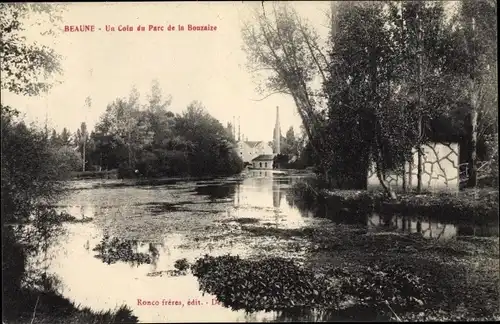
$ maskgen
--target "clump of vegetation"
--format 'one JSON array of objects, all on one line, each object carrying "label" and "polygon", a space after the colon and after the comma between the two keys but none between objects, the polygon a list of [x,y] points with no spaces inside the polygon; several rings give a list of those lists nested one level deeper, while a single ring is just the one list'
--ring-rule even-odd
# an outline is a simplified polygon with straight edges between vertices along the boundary
[{"label": "clump of vegetation", "polygon": [[91,217],[77,218],[69,213],[63,212],[60,215],[60,220],[61,222],[76,223],[85,223],[93,221],[93,218]]},{"label": "clump of vegetation", "polygon": [[[281,258],[271,258],[255,261],[242,259],[238,256],[227,255],[218,257],[205,255],[192,265],[193,274],[197,276],[202,290],[215,295],[226,306],[235,309],[244,309],[248,311],[263,310],[267,311],[276,310],[284,310],[294,308],[315,308],[341,310],[354,301],[357,306],[367,306],[378,307],[382,304],[390,303],[393,309],[405,309],[422,307],[427,299],[429,291],[422,279],[399,268],[390,268],[383,269],[369,267],[357,272],[349,272],[335,267],[323,273],[318,273],[298,265],[292,261]],[[381,313],[392,309],[384,307]]]},{"label": "clump of vegetation", "polygon": [[244,309],[248,311],[261,310],[277,310],[298,307],[322,305],[326,306],[339,300],[338,290],[334,288],[334,283],[330,282],[323,277],[316,276],[311,272],[296,265],[291,261],[279,258],[266,259],[258,261],[250,261],[242,259],[238,256],[232,256],[228,255],[219,257],[206,256],[197,260],[192,267],[193,274],[198,277],[201,289],[216,296],[225,305],[234,309]]},{"label": "clump of vegetation", "polygon": [[428,300],[431,294],[431,290],[426,284],[422,278],[398,266],[390,266],[386,268],[381,268],[377,266],[363,268],[356,272],[350,272],[340,269],[336,269],[332,272],[343,278],[342,282],[341,291],[345,294],[352,296],[361,306],[380,306],[384,304],[389,303],[392,309],[405,310],[421,306]]},{"label": "clump of vegetation", "polygon": [[101,259],[104,263],[111,264],[118,262],[118,261],[127,262],[138,265],[143,264],[151,264],[158,258],[158,252],[150,243],[150,250],[151,254],[141,253],[134,252],[133,247],[137,245],[137,241],[125,240],[121,240],[117,238],[110,238],[106,233],[100,243],[95,246],[92,250],[99,253],[94,257]]},{"label": "clump of vegetation", "polygon": [[[95,311],[87,307],[82,307],[72,302],[53,291],[43,292],[27,290],[18,297],[23,299],[23,304],[21,308],[16,309],[15,319],[12,323],[25,323],[55,324],[72,323],[76,324],[95,323],[138,323],[138,319],[126,305],[122,306],[113,310],[101,311]],[[11,323],[8,320],[4,323]]]},{"label": "clump of vegetation", "polygon": [[179,259],[175,261],[174,265],[175,269],[181,272],[184,272],[188,270],[190,265],[186,258],[182,258],[184,259]]}]

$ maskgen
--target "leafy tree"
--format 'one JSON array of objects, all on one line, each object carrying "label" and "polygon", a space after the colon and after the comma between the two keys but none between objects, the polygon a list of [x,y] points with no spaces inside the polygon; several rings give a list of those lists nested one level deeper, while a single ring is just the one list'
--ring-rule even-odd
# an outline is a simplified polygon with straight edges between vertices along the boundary
[{"label": "leafy tree", "polygon": [[64,127],[59,137],[59,138],[61,145],[68,146],[72,145],[71,144],[71,135],[67,128],[65,127]]},{"label": "leafy tree", "polygon": [[234,151],[233,147],[234,141],[226,129],[215,119],[206,112],[200,102],[193,102],[183,114],[176,116],[166,108],[170,105],[171,97],[164,101],[161,91],[157,82],[153,82],[153,86],[145,109],[141,109],[137,99],[139,94],[133,92],[130,100],[118,99],[109,105],[91,136],[94,148],[91,154],[92,160],[107,168],[119,168],[121,176],[130,176],[136,174],[135,169],[143,176],[151,177],[162,176],[196,174],[230,173],[239,172],[239,159],[233,156]]},{"label": "leafy tree", "polygon": [[296,156],[299,154],[299,144],[298,139],[295,138],[295,134],[292,125],[287,131],[284,140],[285,145],[284,146],[282,150],[283,155],[284,154]]},{"label": "leafy tree", "polygon": [[87,130],[87,126],[85,122],[82,122],[80,126],[80,127],[75,134],[75,144],[77,147],[81,155],[82,171],[86,171],[86,166],[88,153],[86,150],[89,140],[88,132]]},{"label": "leafy tree", "polygon": [[[324,120],[318,110],[324,102],[324,96],[322,92],[314,90],[313,82],[319,79],[326,80],[325,70],[328,63],[328,59],[320,45],[319,37],[316,33],[306,22],[302,20],[292,7],[287,4],[273,4],[272,10],[267,10],[262,5],[262,11],[255,9],[253,20],[246,23],[242,30],[242,34],[248,59],[248,67],[255,75],[263,77],[265,81],[259,90],[269,95],[280,93],[291,95],[293,99],[307,135],[316,150],[320,150],[323,143],[323,135],[319,130],[323,125]],[[265,77],[260,73],[266,72]]]},{"label": "leafy tree", "polygon": [[388,194],[395,197],[385,180],[385,172],[390,171],[402,172],[404,163],[412,159],[411,150],[425,141],[425,126],[449,107],[452,98],[443,98],[442,92],[450,90],[447,81],[453,79],[443,71],[450,62],[446,51],[449,44],[449,30],[445,24],[443,5],[439,3],[430,4],[413,2],[390,3],[370,2],[340,7],[337,17],[336,33],[332,37],[328,78],[325,87],[329,100],[328,129],[325,136],[328,140],[328,149],[334,152],[330,157],[325,156],[321,159],[331,171],[338,185],[346,182],[361,186],[366,182],[366,171],[372,160],[380,182]]},{"label": "leafy tree", "polygon": [[[47,203],[53,202],[63,193],[65,173],[59,171],[56,157],[49,142],[46,133],[32,126],[28,127],[17,117],[19,112],[11,107],[1,105],[2,153],[1,165],[2,175],[2,204],[1,208],[2,234],[2,266],[5,300],[10,301],[5,305],[8,310],[6,314],[18,315],[17,309],[23,305],[19,300],[24,287],[29,286],[29,280],[42,278],[26,268],[26,261],[29,256],[46,249],[50,239],[56,237],[59,224],[55,211],[47,207]],[[48,17],[52,23],[58,19],[56,6],[47,4],[38,4],[2,3],[0,7],[1,12],[0,19],[0,73],[2,77],[1,87],[2,91],[9,91],[16,94],[33,96],[47,91],[52,84],[44,78],[60,72],[59,58],[52,49],[38,44],[28,42],[24,34],[25,30],[26,18],[36,14],[40,17]],[[32,226],[28,232],[23,224],[30,221]],[[13,228],[12,224],[20,225]]]},{"label": "leafy tree", "polygon": [[493,125],[498,123],[497,104],[498,100],[497,83],[497,14],[496,2],[485,0],[472,1],[464,0],[460,2],[458,13],[454,16],[453,51],[453,68],[450,72],[457,76],[455,82],[464,89],[460,99],[468,103],[468,112],[465,126],[467,131],[468,147],[469,179],[468,186],[473,187],[477,186],[477,176],[476,167],[478,140],[478,136],[483,136],[488,132],[498,132]]},{"label": "leafy tree", "polygon": [[[1,88],[18,94],[29,95],[37,95],[48,90],[51,86],[50,82],[44,81],[44,77],[60,73],[59,56],[51,49],[37,43],[31,43],[27,42],[25,34],[25,23],[27,18],[36,15],[44,17],[48,17],[51,23],[55,23],[61,20],[60,14],[64,8],[59,5],[36,3],[27,4],[23,3],[1,3],[0,8],[2,14],[0,17],[0,27],[1,31],[0,42],[1,53],[0,58],[0,63],[2,79]],[[50,29],[44,33],[55,33]]]}]

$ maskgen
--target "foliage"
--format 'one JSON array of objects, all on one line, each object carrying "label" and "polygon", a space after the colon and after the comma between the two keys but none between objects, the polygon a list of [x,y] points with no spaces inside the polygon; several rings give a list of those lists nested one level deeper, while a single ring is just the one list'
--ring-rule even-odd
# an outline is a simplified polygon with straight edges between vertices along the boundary
[{"label": "foliage", "polygon": [[[81,309],[54,291],[57,280],[46,274],[46,252],[48,248],[63,231],[61,224],[64,219],[51,205],[64,193],[66,179],[76,160],[69,146],[69,133],[65,129],[60,136],[54,136],[50,139],[47,132],[38,129],[32,125],[28,126],[21,120],[17,119],[19,112],[10,107],[1,105],[2,155],[1,163],[2,179],[1,187],[2,197],[1,215],[2,231],[2,276],[5,312],[2,312],[2,321],[13,322],[34,322],[36,313],[38,322],[58,323],[107,323],[115,320],[137,322],[137,318],[132,315],[129,309],[122,307],[115,312],[104,312],[97,314],[88,309]],[[34,21],[42,35],[53,34],[53,30],[43,31],[42,17],[48,18],[51,25],[60,20],[60,5],[35,3],[1,3],[0,8],[2,14],[0,18],[0,61],[2,81],[1,89],[19,95],[38,95],[49,90],[52,84],[48,78],[60,72],[59,57],[52,49],[38,43],[29,43],[25,27],[28,20]],[[28,262],[28,257],[41,257],[34,261]]]},{"label": "foliage", "polygon": [[385,215],[401,214],[408,215],[429,216],[443,221],[458,222],[464,222],[474,224],[494,223],[498,221],[499,197],[497,189],[466,190],[458,193],[424,194],[417,196],[410,194],[400,195],[397,200],[388,200],[379,193],[354,190],[326,190],[318,183],[299,182],[293,185],[291,191],[294,202],[301,208],[306,209],[327,208],[329,215],[333,217],[339,216],[342,210],[349,210],[349,215],[353,216],[359,211],[364,220],[368,212],[376,212]]},{"label": "foliage", "polygon": [[376,265],[372,267],[363,268],[359,273],[348,272],[336,269],[337,275],[340,271],[344,277],[341,289],[344,293],[356,297],[361,304],[373,306],[377,305],[381,306],[387,302],[390,302],[392,308],[401,309],[408,309],[424,305],[424,301],[429,297],[430,289],[425,284],[421,278],[396,266],[381,269]]},{"label": "foliage", "polygon": [[404,163],[412,159],[411,149],[424,141],[423,133],[419,133],[419,120],[433,120],[454,98],[441,96],[444,91],[450,93],[446,80],[451,79],[442,71],[447,63],[447,51],[449,32],[446,28],[442,3],[422,4],[411,2],[389,3],[386,7],[381,3],[363,3],[341,8],[337,16],[339,27],[332,39],[331,59],[328,70],[328,81],[324,84],[325,90],[329,94],[328,147],[329,157],[322,158],[339,185],[350,177],[364,177],[370,160],[375,162],[377,173],[383,180],[385,172],[389,170],[401,171]]},{"label": "foliage", "polygon": [[315,31],[306,21],[302,20],[291,5],[283,3],[277,4],[273,2],[271,10],[266,10],[267,6],[255,7],[253,21],[247,21],[242,30],[244,49],[247,54],[249,70],[263,81],[259,89],[261,93],[265,92],[269,95],[279,93],[291,95],[294,101],[305,131],[315,151],[322,140],[322,133],[317,131],[322,125],[323,117],[320,111],[325,99],[324,94],[314,88],[314,82],[320,78],[325,79],[324,70],[328,62],[320,43],[319,37]]},{"label": "foliage", "polygon": [[2,151],[3,155],[1,160],[2,174],[2,221],[24,221],[28,219],[34,207],[40,204],[53,202],[63,191],[64,187],[60,180],[64,180],[67,174],[61,171],[58,164],[61,160],[55,154],[44,132],[36,129],[27,127],[24,122],[16,119],[17,112],[9,107],[2,106]]},{"label": "foliage", "polygon": [[234,309],[257,310],[282,310],[300,308],[340,309],[341,302],[345,302],[353,298],[360,304],[367,304],[374,307],[382,303],[389,302],[401,309],[408,309],[412,307],[423,305],[428,289],[417,276],[412,275],[397,267],[382,269],[368,267],[363,269],[361,273],[349,272],[339,268],[333,268],[325,274],[316,273],[306,268],[297,265],[292,261],[281,258],[271,258],[255,261],[242,259],[238,256],[227,255],[219,257],[206,256],[198,259],[192,267],[193,274],[198,277],[201,289],[216,296],[225,305]]},{"label": "foliage", "polygon": [[[1,68],[2,80],[1,87],[12,92],[25,95],[37,95],[48,90],[52,84],[41,80],[45,77],[61,72],[59,61],[59,57],[52,49],[38,43],[29,43],[26,39],[26,19],[35,15],[48,16],[50,23],[54,25],[60,18],[59,14],[62,8],[52,4],[45,4],[35,3],[31,4],[17,3],[2,3],[0,7],[2,14],[0,18],[0,22],[1,36],[0,40],[1,56]],[[45,32],[48,33],[53,33],[52,29]]]},{"label": "foliage", "polygon": [[[464,140],[478,132],[478,150],[488,136],[498,132],[496,57],[496,7],[494,2],[486,0],[476,1],[466,0],[459,2],[454,13],[442,2],[345,2],[332,4],[330,41],[328,55],[320,45],[320,39],[290,5],[273,5],[270,11],[265,5],[255,11],[254,21],[245,25],[242,31],[250,71],[264,80],[261,90],[292,95],[309,141],[302,157],[315,161],[317,171],[330,182],[330,186],[361,189],[365,187],[367,170],[374,161],[378,177],[388,193],[394,195],[384,178],[387,171],[402,172],[404,163],[412,159],[411,150],[428,141],[457,141],[470,152],[476,151],[476,145]],[[477,125],[471,128],[470,110],[477,111]],[[323,91],[315,91],[313,85],[320,78],[323,82]],[[476,26],[473,33],[471,21],[475,16]],[[285,143],[283,153],[289,153]],[[325,101],[328,107],[323,110]]]},{"label": "foliage", "polygon": [[167,109],[170,104],[171,97],[164,101],[158,83],[154,82],[147,106],[142,109],[138,102],[138,93],[132,92],[129,99],[119,98],[109,105],[106,111],[90,136],[87,155],[92,165],[99,165],[105,169],[119,168],[119,177],[151,177],[218,174],[233,174],[242,171],[242,162],[233,148],[234,141],[220,122],[207,113],[201,103],[193,102],[182,115],[175,115]]},{"label": "foliage", "polygon": [[56,161],[57,165],[60,167],[59,170],[62,174],[69,174],[69,172],[74,171],[80,170],[81,166],[81,157],[72,147],[66,146],[53,148],[54,154]]},{"label": "foliage", "polygon": [[182,258],[184,259],[179,259],[175,261],[174,267],[179,271],[186,271],[190,267],[189,263],[186,258]]},{"label": "foliage", "polygon": [[2,250],[6,257],[2,262],[5,298],[16,300],[25,287],[38,289],[43,281],[44,257],[39,264],[32,263],[28,269],[27,258],[31,256],[42,255],[62,231],[59,215],[54,209],[47,206],[59,198],[65,188],[62,180],[66,179],[69,164],[59,165],[64,161],[71,161],[57,154],[44,132],[33,127],[26,126],[23,121],[17,119],[17,112],[9,107],[1,106],[2,138],[2,157],[1,161],[2,179],[2,209],[1,213],[2,229]]},{"label": "foliage", "polygon": [[337,290],[324,278],[316,278],[313,273],[297,266],[291,261],[279,258],[269,259],[253,262],[241,259],[237,256],[228,255],[216,258],[207,255],[203,258],[198,259],[192,267],[192,273],[199,278],[201,289],[215,295],[225,305],[234,309],[244,309],[248,311],[257,310],[276,310],[294,307],[320,306],[327,306],[335,303],[339,298]]},{"label": "foliage", "polygon": [[[96,312],[89,308],[80,306],[63,297],[59,294],[53,291],[41,293],[33,290],[26,290],[16,296],[23,301],[22,305],[11,305],[12,300],[4,300],[5,311],[4,316],[5,323],[27,323],[32,321],[35,323],[59,324],[68,323],[80,324],[93,323],[97,324],[112,323],[137,323],[138,319],[127,306],[122,306],[112,310]],[[33,321],[33,310],[36,307],[35,321]]]},{"label": "foliage", "polygon": [[134,252],[134,247],[136,247],[139,242],[128,240],[121,240],[117,237],[111,238],[109,235],[105,234],[101,240],[101,242],[94,247],[93,250],[99,253],[95,257],[101,259],[103,263],[112,264],[119,261],[126,262],[136,265],[154,263],[158,258],[158,252],[154,245],[149,244],[149,253]]}]

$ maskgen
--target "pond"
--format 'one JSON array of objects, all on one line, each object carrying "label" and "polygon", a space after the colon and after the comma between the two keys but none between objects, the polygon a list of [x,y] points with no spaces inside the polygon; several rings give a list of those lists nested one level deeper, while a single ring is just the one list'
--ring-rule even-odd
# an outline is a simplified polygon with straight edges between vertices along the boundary
[{"label": "pond", "polygon": [[52,257],[48,270],[57,276],[61,283],[59,290],[66,297],[78,304],[97,310],[108,310],[126,304],[142,322],[196,322],[249,321],[327,320],[329,315],[314,311],[288,312],[254,312],[234,311],[219,304],[214,296],[201,293],[197,279],[192,274],[179,272],[180,259],[190,262],[207,254],[214,256],[230,254],[248,258],[260,258],[268,256],[278,256],[303,261],[308,257],[306,249],[308,242],[299,236],[275,237],[253,234],[256,228],[279,230],[331,225],[363,227],[367,231],[402,231],[419,232],[430,238],[448,239],[462,235],[498,235],[494,227],[480,228],[450,224],[395,215],[389,218],[370,214],[361,223],[351,224],[345,218],[337,219],[331,215],[317,215],[313,212],[297,208],[287,190],[296,182],[307,176],[302,174],[280,174],[269,171],[251,171],[236,177],[199,181],[174,181],[135,185],[117,180],[79,181],[72,182],[70,194],[59,202],[57,208],[87,222],[67,224],[67,232],[49,253]]}]

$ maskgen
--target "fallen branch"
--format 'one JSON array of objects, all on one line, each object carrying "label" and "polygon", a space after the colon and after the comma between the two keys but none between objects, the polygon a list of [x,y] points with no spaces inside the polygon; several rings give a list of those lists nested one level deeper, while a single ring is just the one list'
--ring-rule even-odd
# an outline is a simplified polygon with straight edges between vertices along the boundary
[{"label": "fallen branch", "polygon": [[37,298],[33,312],[31,323],[32,324],[33,324],[35,319],[37,306],[39,301],[39,297],[40,297],[38,294]]},{"label": "fallen branch", "polygon": [[402,322],[401,318],[398,316],[392,308],[387,300],[385,300],[385,303],[389,309],[396,318],[398,322]]}]

